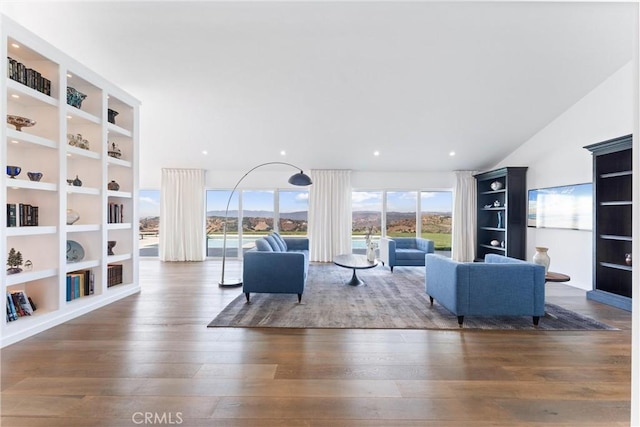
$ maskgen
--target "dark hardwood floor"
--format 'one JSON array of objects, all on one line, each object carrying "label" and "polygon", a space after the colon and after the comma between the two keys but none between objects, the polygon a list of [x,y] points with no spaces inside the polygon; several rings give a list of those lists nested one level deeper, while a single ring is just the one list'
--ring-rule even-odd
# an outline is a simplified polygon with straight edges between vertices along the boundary
[{"label": "dark hardwood floor", "polygon": [[[220,262],[162,263],[152,258],[140,261],[142,292],[2,349],[1,426],[40,427],[171,425],[194,426],[413,426],[628,426],[630,417],[631,313],[586,300],[584,292],[563,284],[547,283],[547,300],[618,327],[620,331],[558,332],[533,331],[331,330],[208,329],[206,325],[241,289],[219,289]],[[239,271],[239,264],[232,264],[227,276]]]}]

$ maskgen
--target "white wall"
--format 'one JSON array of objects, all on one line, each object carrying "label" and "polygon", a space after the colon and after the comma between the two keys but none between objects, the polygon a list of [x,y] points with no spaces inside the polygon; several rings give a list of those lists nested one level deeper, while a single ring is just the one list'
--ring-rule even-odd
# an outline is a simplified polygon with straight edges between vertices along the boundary
[{"label": "white wall", "polygon": [[[507,157],[495,167],[512,166],[528,166],[527,185],[529,189],[592,182],[592,157],[589,151],[583,148],[586,145],[633,133],[633,93],[634,81],[632,62],[618,71]],[[570,275],[572,279],[569,284],[585,289],[592,289],[592,232],[571,230],[528,228],[527,243],[527,258],[532,259],[536,246],[548,246],[551,259],[550,270]]]},{"label": "white wall", "polygon": [[[452,190],[455,186],[455,174],[451,172],[378,172],[352,171],[352,187],[357,190],[379,189],[398,190]],[[259,168],[252,172],[241,182],[239,189],[278,189],[295,188],[287,183],[288,178],[297,171],[291,167],[284,165],[275,165]],[[236,183],[252,166],[248,165],[247,170],[230,172],[217,172],[213,170],[207,170],[207,187],[215,189],[222,188],[232,188]],[[160,189],[161,170],[158,170],[157,177],[147,177],[142,189]],[[305,173],[310,175],[310,171],[305,169]]]}]

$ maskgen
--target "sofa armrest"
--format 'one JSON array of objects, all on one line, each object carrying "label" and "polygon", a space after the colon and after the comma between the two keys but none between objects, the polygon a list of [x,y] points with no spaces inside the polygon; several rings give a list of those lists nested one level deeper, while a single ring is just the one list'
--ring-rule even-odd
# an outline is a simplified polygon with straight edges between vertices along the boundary
[{"label": "sofa armrest", "polygon": [[288,238],[283,238],[287,245],[287,250],[309,250],[309,239],[307,238],[292,238],[286,237]]},{"label": "sofa armrest", "polygon": [[435,248],[434,241],[430,240],[431,239],[420,238],[416,238],[416,247],[426,253],[433,253],[435,252]]},{"label": "sofa armrest", "polygon": [[390,266],[394,266],[396,259],[395,255],[396,247],[396,243],[393,239],[385,238],[380,238],[379,255],[381,261],[386,265]]},{"label": "sofa armrest", "polygon": [[243,286],[244,292],[255,292],[268,291],[272,292],[276,288],[278,292],[289,293],[302,293],[306,279],[305,256],[302,252],[271,252],[249,251],[244,254],[243,271]]},{"label": "sofa armrest", "polygon": [[425,289],[427,294],[436,300],[445,307],[454,312],[461,306],[468,307],[468,298],[469,270],[466,264],[457,262],[438,254],[425,254]]}]

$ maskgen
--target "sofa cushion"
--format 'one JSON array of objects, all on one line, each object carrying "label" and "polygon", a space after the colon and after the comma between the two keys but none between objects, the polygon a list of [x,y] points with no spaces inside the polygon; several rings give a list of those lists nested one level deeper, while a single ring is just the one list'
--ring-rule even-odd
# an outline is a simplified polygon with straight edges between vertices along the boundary
[{"label": "sofa cushion", "polygon": [[424,261],[425,253],[424,251],[418,249],[414,249],[396,248],[396,260],[417,260]]},{"label": "sofa cushion", "polygon": [[270,235],[263,238],[268,242],[274,252],[282,252],[282,251],[280,247],[277,243],[275,238],[272,236]]},{"label": "sofa cushion", "polygon": [[271,234],[275,239],[276,242],[279,246],[281,251],[285,252],[288,250],[286,242],[284,240],[278,233],[275,232]]},{"label": "sofa cushion", "polygon": [[266,239],[262,238],[255,240],[256,251],[270,252],[274,252],[271,246],[267,241]]},{"label": "sofa cushion", "polygon": [[[396,251],[398,248],[403,249],[417,249],[417,245],[416,240],[415,238],[400,237],[402,238],[393,238],[396,244]],[[421,252],[424,254],[424,251]]]}]

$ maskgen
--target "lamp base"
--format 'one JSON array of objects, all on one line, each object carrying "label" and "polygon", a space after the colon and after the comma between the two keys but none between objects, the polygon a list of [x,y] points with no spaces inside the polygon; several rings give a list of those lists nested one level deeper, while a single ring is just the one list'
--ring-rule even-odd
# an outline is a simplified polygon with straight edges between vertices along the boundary
[{"label": "lamp base", "polygon": [[219,282],[219,287],[237,287],[242,285],[243,283],[241,279],[236,278],[232,278],[230,279],[225,279]]}]

